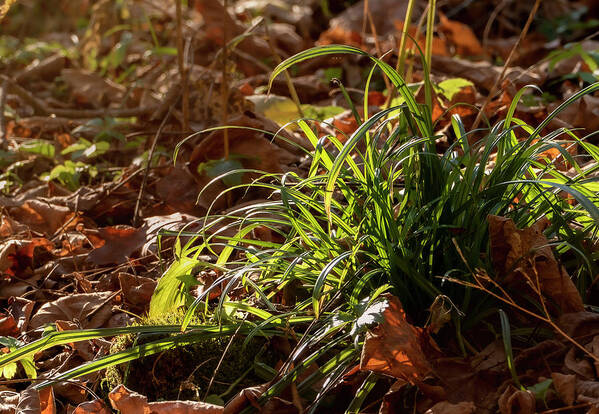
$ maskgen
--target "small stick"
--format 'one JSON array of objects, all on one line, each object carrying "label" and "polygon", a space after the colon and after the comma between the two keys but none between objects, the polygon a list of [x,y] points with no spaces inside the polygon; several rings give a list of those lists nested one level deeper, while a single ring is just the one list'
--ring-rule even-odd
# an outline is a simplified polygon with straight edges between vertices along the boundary
[{"label": "small stick", "polygon": [[[228,29],[227,25],[223,25],[223,34],[222,79],[221,87],[222,109],[222,114],[221,125],[226,126],[228,122],[228,109],[229,91],[227,67],[228,55]],[[229,159],[229,141],[228,128],[223,129],[223,142],[224,158]],[[228,0],[224,0],[223,15],[223,21],[227,21]]]},{"label": "small stick", "polygon": [[541,0],[536,0],[533,6],[523,29],[522,30],[518,39],[511,50],[507,58],[500,74],[495,81],[475,120],[471,129],[476,129],[482,119],[482,117],[486,108],[495,95],[501,82],[503,81],[505,74],[515,54],[515,52],[526,35],[531,25],[535,15],[540,5]]},{"label": "small stick", "polygon": [[6,102],[8,83],[6,79],[2,82],[0,93],[0,149],[7,150],[8,148],[8,137],[6,125],[6,121],[4,113]]},{"label": "small stick", "polygon": [[[294,84],[289,72],[285,69],[284,73],[288,89],[292,99],[296,106],[299,114],[301,118],[304,118],[305,116],[301,107],[301,104]],[[277,52],[269,29],[270,20],[266,22],[265,27],[268,44],[272,54],[278,65],[283,61]]]},{"label": "small stick", "polygon": [[134,227],[137,227],[139,219],[139,215],[141,202],[147,181],[152,160],[153,156],[158,140],[162,133],[164,127],[171,114],[172,108],[171,105],[168,112],[162,121],[155,135],[149,152],[147,161],[142,182],[138,195],[132,221]]},{"label": "small stick", "polygon": [[184,59],[183,37],[182,32],[182,19],[181,0],[176,0],[176,18],[177,28],[176,32],[177,52],[177,62],[181,80],[182,94],[183,130],[188,131],[189,129],[189,93],[187,87],[187,72],[186,63]]}]

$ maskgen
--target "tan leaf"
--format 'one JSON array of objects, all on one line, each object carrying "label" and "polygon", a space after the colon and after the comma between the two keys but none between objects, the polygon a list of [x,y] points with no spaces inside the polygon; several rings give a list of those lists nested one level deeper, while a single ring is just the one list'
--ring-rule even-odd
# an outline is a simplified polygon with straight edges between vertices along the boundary
[{"label": "tan leaf", "polygon": [[447,401],[443,401],[436,404],[428,410],[427,410],[425,414],[470,414],[475,413],[477,408],[473,402],[462,402],[455,404],[453,404]]},{"label": "tan leaf", "polygon": [[121,272],[118,275],[119,282],[122,290],[124,299],[131,304],[144,306],[149,303],[156,286],[157,282],[153,279]]},{"label": "tan leaf", "polygon": [[576,376],[574,375],[570,375],[559,373],[552,373],[551,375],[553,383],[558,395],[562,401],[568,406],[572,406],[575,400]]},{"label": "tan leaf", "polygon": [[[32,230],[39,233],[43,233],[49,236],[54,234],[58,230],[69,220],[72,218],[73,214],[68,208],[62,206],[54,205],[38,200],[30,200],[24,202],[21,206],[9,208],[10,215],[21,224],[26,225]],[[70,223],[73,225],[77,223]]]},{"label": "tan leaf", "polygon": [[69,295],[43,305],[31,319],[30,328],[35,329],[44,326],[45,324],[52,323],[57,320],[74,321],[78,323],[83,329],[90,328],[98,328],[103,326],[108,320],[112,314],[110,299],[113,294],[112,292],[98,292],[100,293],[78,294]]},{"label": "tan leaf", "polygon": [[121,101],[126,91],[124,87],[109,80],[103,77],[98,74],[79,69],[62,69],[61,75],[65,82],[72,90],[73,97],[78,103],[89,104],[97,108],[104,107],[108,104]]},{"label": "tan leaf", "polygon": [[97,265],[115,264],[119,264],[127,261],[135,252],[141,248],[146,241],[146,235],[144,230],[128,226],[118,225],[99,229],[99,237],[105,241],[104,245],[95,249],[88,255],[88,259],[93,263]]},{"label": "tan leaf", "polygon": [[525,229],[518,229],[511,219],[490,215],[488,218],[492,260],[494,266],[498,273],[506,277],[506,283],[525,283],[534,288],[538,280],[542,293],[553,299],[563,312],[577,312],[584,310],[582,299],[576,287],[565,270],[556,260],[547,239],[542,232],[548,225],[548,220],[542,220]]},{"label": "tan leaf", "polygon": [[431,372],[431,367],[422,347],[424,341],[430,341],[427,333],[421,328],[415,327],[407,322],[405,313],[398,298],[394,296],[387,295],[388,306],[383,313],[383,322],[367,333],[360,361],[360,369],[373,371],[408,381],[413,384],[421,383]]},{"label": "tan leaf", "polygon": [[215,414],[219,414],[223,413],[223,408],[209,403],[190,401],[165,401],[148,403],[147,397],[130,390],[123,385],[119,385],[109,393],[109,398],[114,409],[118,410],[123,414]]}]

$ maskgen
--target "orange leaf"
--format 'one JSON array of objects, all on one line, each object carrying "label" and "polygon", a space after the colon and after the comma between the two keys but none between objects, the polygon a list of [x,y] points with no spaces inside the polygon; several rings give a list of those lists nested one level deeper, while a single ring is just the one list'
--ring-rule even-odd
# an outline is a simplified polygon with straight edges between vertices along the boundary
[{"label": "orange leaf", "polygon": [[421,328],[415,327],[407,322],[405,313],[398,298],[387,294],[388,305],[383,314],[384,321],[367,334],[361,357],[360,369],[372,371],[402,379],[414,384],[421,383],[433,370],[423,349],[423,345],[431,340],[427,333]]}]

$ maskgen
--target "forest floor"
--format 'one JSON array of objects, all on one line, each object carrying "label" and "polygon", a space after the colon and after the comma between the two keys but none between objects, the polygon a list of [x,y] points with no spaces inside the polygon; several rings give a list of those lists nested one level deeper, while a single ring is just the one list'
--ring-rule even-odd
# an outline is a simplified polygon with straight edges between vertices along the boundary
[{"label": "forest floor", "polygon": [[[272,199],[269,186],[244,188],[262,173],[306,178],[312,174],[313,144],[299,125],[280,127],[300,118],[311,118],[318,138],[333,136],[343,146],[360,126],[359,121],[402,101],[389,79],[376,70],[368,56],[324,55],[300,62],[269,82],[273,69],[285,59],[317,45],[345,45],[359,48],[400,70],[419,104],[429,101],[436,151],[442,155],[458,141],[452,119],[460,119],[472,146],[507,115],[535,128],[565,101],[599,80],[599,7],[593,0],[540,2],[494,1],[437,1],[429,73],[417,48],[426,51],[426,1],[415,1],[406,41],[408,53],[399,68],[398,60],[408,0],[335,1],[229,1],[227,10],[219,0],[189,0],[178,10],[173,1],[21,1],[14,3],[0,24],[0,413],[112,413],[235,413],[262,405],[262,412],[498,413],[599,413],[599,257],[594,229],[581,233],[575,250],[558,243],[543,217],[518,229],[511,217],[482,218],[485,246],[478,256],[490,262],[503,279],[468,279],[499,302],[475,316],[463,340],[444,324],[461,312],[447,295],[426,301],[416,311],[389,293],[377,320],[360,334],[354,361],[337,375],[334,386],[321,379],[303,387],[308,374],[326,370],[333,351],[316,359],[276,394],[268,394],[284,369],[298,365],[293,356],[312,326],[278,327],[278,334],[256,337],[242,347],[234,339],[248,334],[234,329],[226,335],[106,369],[74,375],[75,369],[139,343],[108,330],[82,341],[62,340],[9,361],[5,357],[29,343],[37,344],[57,332],[122,328],[136,324],[180,327],[184,317],[180,310],[204,294],[206,308],[229,304],[227,320],[248,323],[291,312],[319,321],[318,299],[298,311],[303,296],[292,288],[251,300],[248,286],[263,283],[248,276],[248,285],[205,290],[226,273],[226,261],[240,260],[239,252],[222,260],[224,248],[205,249],[186,271],[181,271],[169,300],[157,294],[158,282],[181,262],[180,230],[201,235],[206,214],[233,214]],[[541,149],[544,162],[555,166],[555,177],[572,177],[584,170],[589,184],[596,176],[595,132],[599,131],[599,92],[583,95],[552,117],[542,132],[568,128],[577,138]],[[242,234],[268,247],[285,240],[275,226],[263,225]],[[208,228],[207,232],[238,236],[226,221]],[[517,273],[536,275],[525,288],[513,283]],[[532,294],[511,302],[513,290],[531,289]],[[343,150],[323,139],[324,150],[334,156]],[[597,205],[597,187],[588,186],[584,195]],[[194,317],[192,324],[214,323],[207,315]],[[509,313],[509,323],[498,316],[502,307]],[[527,84],[537,87],[519,96],[518,91]],[[433,84],[431,99],[425,93],[428,78]],[[575,194],[569,203],[574,210],[580,201]],[[450,254],[461,261],[459,247]]]}]

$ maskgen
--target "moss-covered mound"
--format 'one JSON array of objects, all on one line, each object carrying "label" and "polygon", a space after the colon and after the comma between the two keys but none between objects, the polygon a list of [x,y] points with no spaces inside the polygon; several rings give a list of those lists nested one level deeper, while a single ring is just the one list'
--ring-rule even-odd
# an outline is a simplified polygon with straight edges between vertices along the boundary
[{"label": "moss-covered mound", "polygon": [[[104,390],[110,390],[120,383],[133,390],[147,396],[150,401],[161,400],[205,400],[206,395],[211,395],[210,401],[217,402],[216,396],[225,401],[243,388],[263,383],[269,379],[260,367],[273,366],[281,357],[269,347],[267,339],[256,337],[252,338],[244,349],[243,344],[245,338],[238,336],[233,339],[220,366],[219,362],[232,337],[228,336],[223,338],[203,339],[190,345],[181,346],[171,350],[145,357],[107,369],[104,385]],[[116,339],[111,348],[111,353],[119,352],[135,345],[151,342],[167,336],[163,334],[155,335],[125,335]],[[182,314],[174,314],[166,317],[142,320],[138,325],[152,325],[181,324]],[[212,385],[208,389],[212,378]]]}]

